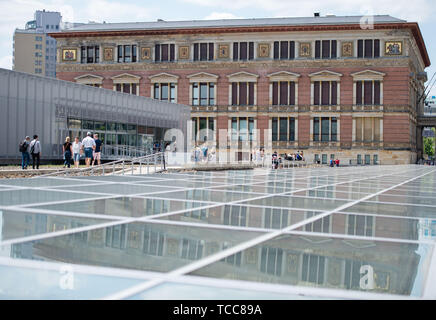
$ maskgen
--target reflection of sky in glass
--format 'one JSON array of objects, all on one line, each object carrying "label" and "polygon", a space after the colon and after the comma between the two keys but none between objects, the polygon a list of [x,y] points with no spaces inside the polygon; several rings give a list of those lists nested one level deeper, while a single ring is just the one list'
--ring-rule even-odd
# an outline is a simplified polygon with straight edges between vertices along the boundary
[{"label": "reflection of sky in glass", "polygon": [[74,272],[74,267],[66,265],[64,269],[59,268],[57,271],[47,270],[42,270],[0,265],[0,300],[5,299],[24,299],[28,300],[37,299],[98,299],[115,292],[143,282],[144,280],[81,274]]}]

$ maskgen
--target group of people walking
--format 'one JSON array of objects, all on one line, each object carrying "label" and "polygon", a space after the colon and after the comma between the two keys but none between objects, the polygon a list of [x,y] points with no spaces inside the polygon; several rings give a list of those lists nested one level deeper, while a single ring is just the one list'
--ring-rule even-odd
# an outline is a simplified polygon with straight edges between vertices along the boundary
[{"label": "group of people walking", "polygon": [[64,167],[70,168],[71,164],[71,159],[73,159],[75,168],[79,168],[80,156],[84,154],[85,158],[85,163],[86,167],[90,167],[92,159],[92,167],[97,162],[99,166],[101,163],[101,153],[102,141],[99,139],[98,134],[94,134],[94,138],[92,138],[91,132],[87,132],[87,136],[80,142],[79,137],[75,137],[75,140],[72,144],[70,141],[70,137],[66,137],[65,142],[62,146],[63,150],[64,162]]},{"label": "group of people walking", "polygon": [[[93,138],[91,132],[87,132],[87,135],[81,142],[79,137],[75,137],[73,142],[70,141],[70,137],[66,137],[65,141],[62,146],[62,150],[64,162],[64,167],[71,167],[72,160],[74,161],[74,165],[77,169],[79,166],[81,154],[85,156],[85,164],[88,168],[90,165],[101,164],[101,154],[102,142],[96,133]],[[32,156],[32,165],[33,169],[39,169],[41,152],[41,144],[38,138],[38,135],[34,135],[32,142],[28,135],[19,145],[19,150],[22,154],[22,163],[21,165],[23,170],[28,168],[30,160],[30,156]]]},{"label": "group of people walking", "polygon": [[29,136],[26,136],[24,140],[19,144],[19,150],[22,155],[22,161],[21,165],[23,170],[28,168],[30,161],[30,155],[32,158],[32,169],[39,169],[41,152],[42,151],[40,142],[38,138],[38,135],[34,135],[32,142]]}]

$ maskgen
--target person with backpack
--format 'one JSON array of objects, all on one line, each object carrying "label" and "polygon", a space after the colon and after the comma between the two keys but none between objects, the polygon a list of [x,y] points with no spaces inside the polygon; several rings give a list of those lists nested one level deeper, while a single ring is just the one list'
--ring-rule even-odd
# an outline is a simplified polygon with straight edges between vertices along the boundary
[{"label": "person with backpack", "polygon": [[72,145],[73,153],[73,157],[75,168],[79,168],[80,156],[80,155],[82,152],[82,145],[78,136],[74,138],[76,139],[75,140]]},{"label": "person with backpack", "polygon": [[26,135],[25,140],[23,140],[19,145],[19,150],[22,154],[22,170],[27,169],[28,166],[30,162],[30,153],[29,155],[30,149],[30,137]]},{"label": "person with backpack", "polygon": [[278,169],[279,161],[277,152],[275,151],[272,156],[272,168],[274,169]]},{"label": "person with backpack", "polygon": [[98,165],[101,165],[101,149],[103,142],[99,139],[98,134],[94,134],[95,148],[93,152],[93,156],[92,165],[93,167],[97,159]]},{"label": "person with backpack", "polygon": [[33,138],[35,138],[31,141],[30,146],[30,153],[32,156],[32,167],[34,170],[36,165],[36,169],[39,169],[41,152],[42,151],[40,142],[38,139],[38,135],[34,135]]}]

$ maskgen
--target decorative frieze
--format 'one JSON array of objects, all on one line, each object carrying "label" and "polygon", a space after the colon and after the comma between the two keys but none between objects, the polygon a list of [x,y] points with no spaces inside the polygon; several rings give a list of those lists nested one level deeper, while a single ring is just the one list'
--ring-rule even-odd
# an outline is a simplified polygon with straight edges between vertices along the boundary
[{"label": "decorative frieze", "polygon": [[190,54],[189,46],[179,46],[178,51],[178,59],[181,60],[185,60],[190,58],[189,52]]},{"label": "decorative frieze", "polygon": [[141,60],[151,60],[151,48],[149,47],[141,47],[141,54],[140,56]]},{"label": "decorative frieze", "polygon": [[[209,70],[218,69],[240,70],[244,64],[248,67],[257,68],[286,68],[290,69],[305,68],[323,68],[325,63],[318,60],[302,60],[296,59],[285,61],[249,61],[244,63],[229,61],[222,61],[202,64]],[[122,69],[123,65],[134,66],[134,70],[152,70],[157,71],[162,69],[171,67],[172,70],[195,69],[199,69],[200,64],[197,62],[183,61],[168,63],[151,64],[144,61],[143,63],[139,62],[134,64],[128,63],[113,63],[109,64],[103,63],[91,65],[95,71],[99,70],[110,71],[116,71]],[[409,63],[409,59],[405,58],[387,58],[383,59],[373,59],[369,60],[355,59],[337,59],[329,61],[329,68],[348,68],[362,67],[366,61],[365,68],[392,67],[408,67]],[[72,64],[71,61],[65,61],[65,63],[57,64],[57,72],[63,72],[70,71],[75,72],[88,71],[85,64],[76,63]]]},{"label": "decorative frieze", "polygon": [[266,43],[262,43],[258,44],[258,57],[261,58],[268,58],[270,55],[270,45]]},{"label": "decorative frieze", "polygon": [[77,48],[66,48],[62,49],[62,62],[76,62],[77,60],[77,52],[78,52]]}]

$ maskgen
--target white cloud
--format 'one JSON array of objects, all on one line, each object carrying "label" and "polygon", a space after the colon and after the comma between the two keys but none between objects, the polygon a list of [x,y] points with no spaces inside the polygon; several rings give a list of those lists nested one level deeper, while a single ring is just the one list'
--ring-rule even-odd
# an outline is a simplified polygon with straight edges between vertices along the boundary
[{"label": "white cloud", "polygon": [[230,19],[241,19],[244,17],[237,16],[231,13],[223,12],[212,12],[212,13],[205,17],[204,20],[213,20]]},{"label": "white cloud", "polygon": [[265,17],[272,16],[289,16],[293,17],[304,16],[312,16],[314,12],[320,12],[322,16],[326,14],[347,15],[366,14],[369,12],[376,14],[386,14],[411,21],[423,22],[432,18],[435,12],[434,0],[414,0],[412,6],[410,0],[355,0],[351,1],[343,0],[315,0],[311,1],[291,0],[222,0],[218,1],[212,0],[179,0],[184,2],[206,7],[221,9],[228,11],[235,11],[255,9],[258,11],[263,12]]}]

